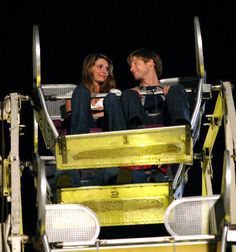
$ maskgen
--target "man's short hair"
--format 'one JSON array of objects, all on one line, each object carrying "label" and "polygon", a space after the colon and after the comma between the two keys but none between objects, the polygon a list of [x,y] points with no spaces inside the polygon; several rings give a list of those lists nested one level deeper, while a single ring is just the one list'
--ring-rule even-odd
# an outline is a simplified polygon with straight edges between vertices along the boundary
[{"label": "man's short hair", "polygon": [[152,59],[154,63],[155,67],[155,70],[158,77],[160,77],[162,73],[162,61],[160,57],[155,51],[147,49],[139,49],[132,52],[128,55],[127,60],[128,64],[131,65],[132,58],[134,57],[141,58],[145,63]]}]

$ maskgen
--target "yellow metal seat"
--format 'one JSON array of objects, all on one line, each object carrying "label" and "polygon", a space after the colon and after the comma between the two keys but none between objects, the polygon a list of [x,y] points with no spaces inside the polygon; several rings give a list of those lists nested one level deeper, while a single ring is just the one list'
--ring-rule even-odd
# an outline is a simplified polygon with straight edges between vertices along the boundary
[{"label": "yellow metal seat", "polygon": [[57,169],[70,169],[93,168],[116,167],[120,167],[136,165],[144,165],[149,164],[153,165],[179,163],[192,163],[193,154],[192,153],[192,140],[189,126],[178,126],[176,127],[169,127],[146,129],[121,131],[113,132],[107,132],[90,134],[70,135],[59,137],[56,143],[55,153],[56,159]]},{"label": "yellow metal seat", "polygon": [[[68,169],[95,168],[134,165],[174,163],[191,163],[193,158],[192,149],[192,140],[188,126],[173,127],[161,128],[102,133],[66,136],[59,140],[56,145],[56,158],[57,168],[65,170]],[[166,209],[173,199],[171,187],[171,181],[166,183],[157,183],[105,186],[70,188],[58,189],[58,202],[67,204],[78,203],[86,206],[92,209],[98,216],[101,226],[118,226],[125,225],[146,224],[163,223],[163,217]]]}]

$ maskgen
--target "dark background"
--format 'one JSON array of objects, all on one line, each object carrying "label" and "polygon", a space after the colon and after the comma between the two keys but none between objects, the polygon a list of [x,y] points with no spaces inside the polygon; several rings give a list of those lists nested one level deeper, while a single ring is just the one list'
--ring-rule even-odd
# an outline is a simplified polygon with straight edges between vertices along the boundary
[{"label": "dark background", "polygon": [[[134,86],[126,60],[127,55],[132,51],[139,48],[150,48],[159,52],[163,61],[163,78],[191,76],[196,74],[196,72],[193,17],[199,16],[202,34],[205,65],[207,73],[207,83],[218,84],[220,80],[236,82],[235,68],[236,56],[236,17],[233,1],[213,1],[207,0],[203,1],[159,0],[109,0],[97,1],[93,0],[77,1],[62,0],[45,2],[34,0],[36,1],[0,2],[0,60],[1,64],[0,79],[0,96],[1,100],[12,91],[31,96],[33,87],[32,64],[32,32],[34,23],[39,26],[41,50],[41,65],[42,83],[78,83],[80,79],[81,64],[85,56],[93,51],[105,53],[113,60],[115,76],[120,90]],[[32,153],[32,111],[29,106],[23,109],[22,122],[28,126],[24,129],[25,135],[21,137],[21,146],[20,151],[22,160],[29,160]],[[199,195],[201,191],[201,171],[199,164],[189,172],[189,182],[186,188],[186,195]],[[219,193],[220,187],[221,168],[223,161],[221,152],[224,140],[220,131],[219,140],[216,144],[216,158],[213,163],[217,183],[214,183],[214,193]],[[206,110],[211,111],[214,105],[210,103]],[[199,141],[199,147],[203,143],[204,137]]]},{"label": "dark background", "polygon": [[[0,79],[0,98],[2,99],[11,92],[18,92],[25,95],[31,95],[33,86],[32,65],[32,37],[33,25],[38,25],[40,34],[41,56],[41,67],[42,83],[78,83],[80,79],[81,65],[85,56],[93,51],[105,53],[113,60],[115,76],[120,89],[130,88],[134,85],[126,59],[127,55],[134,49],[143,48],[150,48],[155,50],[161,55],[164,65],[162,78],[191,76],[196,74],[194,34],[194,27],[193,20],[195,15],[199,17],[202,35],[205,66],[207,73],[207,83],[218,84],[220,80],[235,82],[236,78],[235,72],[236,52],[236,17],[233,6],[233,1],[212,1],[142,0],[109,0],[97,1],[93,0],[81,1],[69,1],[62,0],[45,2],[36,0],[32,1],[5,2],[0,5],[0,60],[1,64]],[[28,126],[24,129],[25,135],[21,137],[21,143],[25,148],[20,148],[21,159],[26,160],[32,157],[32,110],[29,105],[22,114],[20,119]],[[216,157],[217,171],[222,164],[222,156],[217,154]],[[191,186],[191,190],[197,194],[200,189],[200,184],[195,182],[196,186]],[[219,141],[219,145],[214,148],[222,148],[223,142]],[[208,108],[211,113],[214,103],[210,104]],[[215,191],[219,191],[220,183],[217,183]],[[199,143],[200,148],[205,136]]]},{"label": "dark background", "polygon": [[205,64],[209,83],[214,83],[220,80],[228,80],[235,82],[234,68],[236,57],[236,45],[235,41],[236,27],[236,17],[233,6],[233,1],[211,1],[143,0],[108,0],[98,1],[94,0],[78,1],[61,0],[43,2],[45,1],[21,1],[15,2],[5,1],[0,8],[0,30],[1,92],[1,98],[10,92],[16,91],[25,94],[30,94],[32,87],[32,31],[34,23],[39,25],[41,50],[42,83],[77,83],[80,78],[81,64],[84,57],[89,53],[96,51],[105,53],[114,60],[115,70],[115,76],[121,89],[132,86],[133,82],[126,61],[126,57],[132,50],[145,47],[157,50],[161,55],[164,66],[163,77],[189,76],[195,74],[195,56],[193,22],[193,16],[199,16],[202,33]]}]

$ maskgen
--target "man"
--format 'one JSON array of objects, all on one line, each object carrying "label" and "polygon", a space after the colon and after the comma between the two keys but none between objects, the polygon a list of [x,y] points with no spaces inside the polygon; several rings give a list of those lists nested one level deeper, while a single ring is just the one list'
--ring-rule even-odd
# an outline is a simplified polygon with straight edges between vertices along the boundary
[{"label": "man", "polygon": [[[190,124],[190,120],[189,107],[187,95],[183,87],[179,85],[161,87],[159,79],[162,73],[162,61],[155,51],[144,49],[140,49],[135,51],[134,51],[128,56],[127,60],[130,67],[130,70],[135,80],[140,82],[139,86],[123,92],[121,99],[128,128],[138,128],[147,125],[161,124],[166,126],[186,124]],[[140,91],[144,91],[146,90],[156,91],[161,90],[163,91],[163,95],[149,95],[145,97],[140,96]]]},{"label": "man", "polygon": [[[158,125],[167,126],[190,124],[190,117],[188,100],[187,95],[183,87],[179,85],[160,87],[159,77],[162,75],[162,61],[155,51],[144,49],[140,49],[135,51],[134,51],[128,56],[127,60],[130,67],[130,70],[135,80],[140,82],[139,86],[132,89],[126,90],[122,93],[121,100],[128,129],[133,129],[149,127],[153,127]],[[134,183],[147,182],[147,180],[156,181],[165,181],[166,178],[161,171],[155,167],[144,166],[142,167],[136,166],[132,172],[132,179]],[[140,92],[144,90],[150,90],[150,92],[161,90],[163,91],[163,95],[152,94],[144,97],[140,96]],[[155,174],[156,178],[150,177],[150,171],[153,176]]]}]

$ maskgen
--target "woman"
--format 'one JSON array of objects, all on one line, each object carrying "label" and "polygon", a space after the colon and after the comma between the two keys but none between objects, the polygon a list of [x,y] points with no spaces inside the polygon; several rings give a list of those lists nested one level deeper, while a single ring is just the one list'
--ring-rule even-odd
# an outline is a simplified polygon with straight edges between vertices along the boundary
[{"label": "woman", "polygon": [[[80,85],[76,87],[73,93],[71,103],[71,134],[88,133],[93,131],[92,128],[101,128],[103,131],[122,130],[126,129],[126,125],[120,101],[114,93],[121,92],[115,88],[116,84],[113,74],[113,65],[111,60],[103,54],[97,53],[92,53],[85,58],[83,63],[81,83]],[[91,98],[92,95],[98,93],[110,93],[103,99]],[[67,108],[68,110],[68,103]]]},{"label": "woman", "polygon": [[[111,60],[103,54],[97,53],[92,53],[85,58],[83,63],[82,72],[81,84],[76,87],[72,95],[71,106],[71,134],[77,134],[93,132],[95,128],[99,128],[103,131],[122,130],[126,130],[126,125],[120,101],[115,93],[120,92],[116,87],[116,83],[113,74],[113,65]],[[84,186],[97,185],[112,184],[116,183],[116,179],[118,172],[118,168],[112,168],[104,169],[98,168],[100,169],[86,169],[80,170],[80,185]],[[109,93],[106,97],[101,99],[95,98],[91,98],[92,95],[98,93]],[[66,107],[68,112],[70,109],[70,103],[67,101]]]}]

